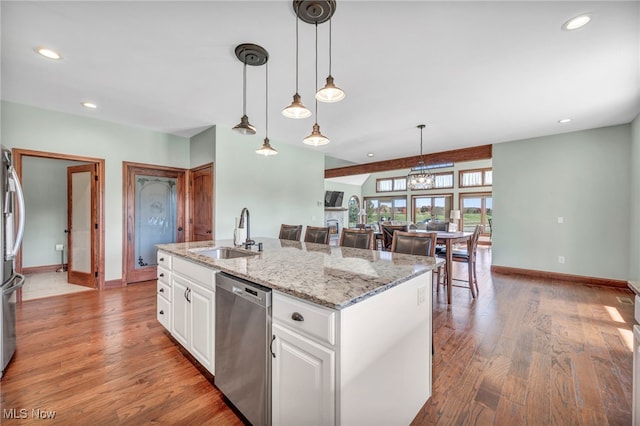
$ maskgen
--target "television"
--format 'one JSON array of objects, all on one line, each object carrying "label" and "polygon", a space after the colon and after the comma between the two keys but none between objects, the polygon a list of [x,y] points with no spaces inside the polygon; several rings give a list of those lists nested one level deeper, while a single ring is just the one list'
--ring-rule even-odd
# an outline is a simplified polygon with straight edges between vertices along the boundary
[{"label": "television", "polygon": [[324,206],[327,207],[342,207],[342,203],[344,194],[344,192],[340,191],[325,191],[325,195]]}]

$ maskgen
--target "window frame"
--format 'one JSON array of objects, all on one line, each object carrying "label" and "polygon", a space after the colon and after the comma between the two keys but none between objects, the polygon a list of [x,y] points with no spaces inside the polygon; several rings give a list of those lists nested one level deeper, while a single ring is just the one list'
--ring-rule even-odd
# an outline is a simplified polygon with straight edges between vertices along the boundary
[{"label": "window frame", "polygon": [[[376,181],[376,193],[402,192],[406,192],[408,189],[406,185],[406,176],[395,176],[397,177],[377,178]],[[380,190],[379,187],[379,182],[382,181],[391,181],[391,185],[392,189],[387,191],[388,190]],[[403,189],[396,189],[395,186],[395,181],[397,180],[403,180],[405,181],[405,185]]]},{"label": "window frame", "polygon": [[[380,221],[380,214],[379,210],[380,206],[380,202],[387,202],[391,201],[392,205],[390,215],[391,215],[390,220],[403,220],[408,222],[409,220],[408,213],[409,215],[409,207],[407,203],[406,195],[402,196],[395,196],[373,197],[363,197],[363,208],[368,211],[367,205],[370,200],[378,200],[378,211],[377,215],[378,219],[375,221],[370,221],[368,213],[366,223],[376,223]],[[405,213],[406,219],[397,219],[394,217],[395,213],[394,211],[396,208],[394,202],[396,200],[401,200],[405,202],[405,207],[406,211]]]},{"label": "window frame", "polygon": [[[450,199],[451,209],[450,207],[449,212],[445,211],[445,216],[444,221],[449,221],[448,214],[453,208],[454,204],[453,205],[454,199],[454,193],[444,193],[438,194],[425,193],[421,194],[411,195],[411,221],[414,223],[418,223],[416,220],[416,213],[415,198],[444,198],[449,197]],[[445,207],[446,209],[446,202]]]},{"label": "window frame", "polygon": [[[492,171],[492,167],[488,167],[486,168],[479,168],[471,169],[459,170],[458,183],[458,188],[474,188],[481,187],[492,186],[492,184],[486,184],[486,171]],[[475,173],[480,171],[481,175],[481,185],[464,185],[463,175],[466,173]]]},{"label": "window frame", "polygon": [[[481,198],[481,213],[480,222],[482,226],[481,234],[479,235],[486,236],[490,236],[491,232],[487,230],[488,224],[487,216],[486,199],[488,197],[493,199],[492,191],[488,192],[463,192],[459,193],[458,200],[458,205],[461,212],[460,225],[460,230],[464,230],[464,222],[463,199],[466,198]],[[492,211],[491,216],[492,218]]]}]

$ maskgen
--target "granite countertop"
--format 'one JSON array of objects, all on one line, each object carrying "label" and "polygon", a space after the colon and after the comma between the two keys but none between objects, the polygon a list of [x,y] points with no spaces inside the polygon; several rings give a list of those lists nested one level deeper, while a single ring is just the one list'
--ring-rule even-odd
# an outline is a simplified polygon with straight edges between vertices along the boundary
[{"label": "granite countertop", "polygon": [[628,286],[636,295],[640,296],[640,282],[636,281],[628,281]]},{"label": "granite countertop", "polygon": [[[342,309],[434,269],[442,264],[445,260],[430,257],[407,255],[375,250],[367,250],[267,238],[255,238],[256,244],[252,249],[256,256],[227,259],[213,259],[197,252],[214,247],[233,247],[232,240],[209,241],[156,245],[158,249],[193,261],[314,303],[335,309]],[[261,241],[265,249],[261,252],[257,252],[257,245]]]}]

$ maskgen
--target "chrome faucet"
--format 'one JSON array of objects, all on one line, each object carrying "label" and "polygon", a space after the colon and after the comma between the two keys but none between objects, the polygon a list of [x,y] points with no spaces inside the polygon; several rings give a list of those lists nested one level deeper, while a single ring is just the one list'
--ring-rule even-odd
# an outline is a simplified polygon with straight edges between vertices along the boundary
[{"label": "chrome faucet", "polygon": [[247,224],[246,231],[247,229],[246,236],[246,240],[244,244],[247,249],[251,246],[255,244],[255,241],[250,239],[250,216],[249,211],[247,208],[243,208],[241,212],[239,225],[239,228],[244,228],[244,222],[245,214],[246,212],[246,218]]}]

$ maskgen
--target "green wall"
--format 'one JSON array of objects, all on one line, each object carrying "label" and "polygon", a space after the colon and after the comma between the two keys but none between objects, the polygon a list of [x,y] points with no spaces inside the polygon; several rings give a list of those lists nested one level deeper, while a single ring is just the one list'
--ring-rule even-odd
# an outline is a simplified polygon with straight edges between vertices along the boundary
[{"label": "green wall", "polygon": [[[631,170],[631,125],[622,125],[498,144],[493,145],[493,193],[494,215],[492,262],[496,265],[593,277],[627,280],[629,271]],[[565,256],[565,264],[559,264],[558,256]],[[558,217],[562,217],[565,223],[558,224]]]},{"label": "green wall", "polygon": [[264,136],[254,136],[241,135],[228,128],[216,126],[215,159],[215,230],[216,240],[232,238],[235,224],[235,218],[239,218],[243,206],[249,209],[251,221],[251,237],[259,240],[259,237],[278,237],[281,223],[321,226],[324,222],[324,156],[322,152],[304,147],[280,143],[276,140],[271,140],[271,145],[280,153],[276,156],[264,157],[254,153],[262,144]]},{"label": "green wall", "polygon": [[629,280],[640,281],[640,114],[633,121],[631,125],[631,156],[630,154],[631,163],[630,167],[631,171],[630,206],[630,238],[629,261]]},{"label": "green wall", "polygon": [[186,168],[189,168],[189,140],[181,137],[116,124],[96,119],[73,115],[2,101],[1,118],[1,132],[2,144],[7,147],[74,155],[105,159],[105,280],[121,279],[122,275],[122,235],[123,231],[122,218],[122,161]]}]

